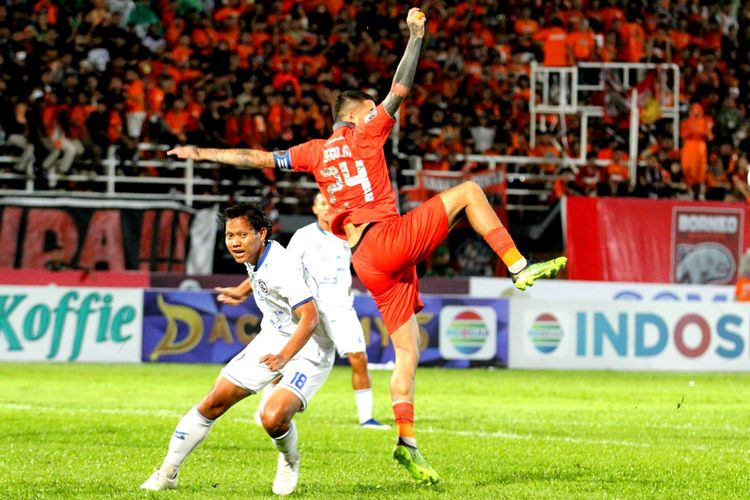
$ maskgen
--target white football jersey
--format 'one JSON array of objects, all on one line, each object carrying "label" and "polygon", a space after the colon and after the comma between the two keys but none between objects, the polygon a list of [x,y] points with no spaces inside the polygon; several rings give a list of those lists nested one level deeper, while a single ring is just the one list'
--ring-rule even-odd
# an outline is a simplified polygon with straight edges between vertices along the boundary
[{"label": "white football jersey", "polygon": [[317,299],[320,307],[325,309],[332,308],[353,308],[353,297],[351,289],[352,279],[350,270],[351,252],[347,242],[337,237],[333,233],[325,231],[315,222],[297,230],[292,237],[287,247],[289,251],[299,256],[307,270],[312,274],[318,285],[318,294]]},{"label": "white football jersey", "polygon": [[[314,299],[317,287],[314,279],[306,270],[300,259],[277,242],[269,240],[264,251],[256,265],[245,264],[251,282],[252,290],[256,303],[262,314],[261,329],[278,332],[281,336],[290,337],[294,332],[299,322],[299,318],[293,311],[299,306]],[[329,351],[333,349],[333,343],[323,327],[322,320],[308,345],[315,342],[322,351]]]}]

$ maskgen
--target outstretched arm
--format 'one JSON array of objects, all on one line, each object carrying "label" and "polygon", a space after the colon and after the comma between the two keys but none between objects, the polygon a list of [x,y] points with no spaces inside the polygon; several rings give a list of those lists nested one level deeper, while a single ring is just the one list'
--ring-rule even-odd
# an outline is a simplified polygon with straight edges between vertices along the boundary
[{"label": "outstretched arm", "polygon": [[410,36],[403,56],[396,71],[390,92],[383,101],[383,106],[390,116],[395,116],[401,104],[410,90],[416,70],[422,41],[425,31],[425,25],[426,19],[424,13],[417,8],[413,8],[409,10],[407,17],[407,22],[410,32]]},{"label": "outstretched arm", "polygon": [[230,305],[240,305],[252,292],[252,286],[249,278],[247,278],[239,285],[235,287],[216,287],[214,291],[218,292],[217,300],[222,303]]},{"label": "outstretched arm", "polygon": [[199,148],[192,146],[182,146],[168,150],[167,155],[174,155],[181,159],[190,159],[198,161],[208,161],[233,165],[241,167],[252,168],[274,168],[274,154],[271,152],[249,149],[229,149]]}]

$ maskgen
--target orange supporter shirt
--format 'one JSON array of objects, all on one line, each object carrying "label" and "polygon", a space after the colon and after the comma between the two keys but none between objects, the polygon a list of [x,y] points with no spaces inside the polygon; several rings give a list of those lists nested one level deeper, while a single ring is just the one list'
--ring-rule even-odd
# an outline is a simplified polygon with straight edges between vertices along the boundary
[{"label": "orange supporter shirt", "polygon": [[190,59],[193,52],[192,48],[179,45],[173,49],[171,53],[172,59],[176,64],[180,64]]},{"label": "orange supporter shirt", "polygon": [[710,117],[689,117],[681,122],[681,131],[680,136],[684,141],[693,140],[699,140],[704,141],[713,139],[711,128],[713,124]]},{"label": "orange supporter shirt", "polygon": [[165,96],[165,92],[161,88],[157,87],[153,87],[148,90],[146,98],[149,111],[152,114],[161,111],[163,106]]},{"label": "orange supporter shirt", "polygon": [[568,33],[560,27],[552,27],[543,30],[537,33],[534,38],[543,44],[544,56],[543,64],[546,66],[567,66],[570,64],[569,59],[569,44]]},{"label": "orange supporter shirt", "polygon": [[611,45],[606,45],[606,44],[600,48],[599,48],[598,52],[599,60],[603,62],[614,62],[617,58],[617,50],[615,46]]},{"label": "orange supporter shirt", "polygon": [[220,41],[224,41],[226,43],[230,50],[234,50],[239,40],[240,32],[239,28],[229,31],[218,31],[215,33],[214,42],[217,43]]},{"label": "orange supporter shirt", "polygon": [[92,105],[74,105],[70,112],[70,137],[78,139],[84,137],[86,130],[86,120],[96,107]]},{"label": "orange supporter shirt", "polygon": [[230,16],[235,15],[239,17],[242,15],[243,11],[241,8],[231,7],[222,7],[215,11],[214,15],[214,19],[218,24]]},{"label": "orange supporter shirt", "polygon": [[577,27],[581,20],[585,17],[581,11],[577,10],[571,10],[567,11],[560,11],[557,16],[569,27],[573,28]]},{"label": "orange supporter shirt", "polygon": [[325,3],[332,17],[336,17],[343,8],[345,4],[344,0],[324,0],[323,3]]},{"label": "orange supporter shirt", "polygon": [[111,111],[110,113],[108,131],[107,129],[107,134],[110,141],[113,144],[117,143],[121,137],[123,128],[123,124],[122,119],[120,115],[117,111]]},{"label": "orange supporter shirt", "polygon": [[270,34],[263,32],[253,32],[251,35],[251,44],[256,52],[261,52],[263,45],[267,42],[271,40]]},{"label": "orange supporter shirt", "polygon": [[623,40],[622,54],[621,55],[623,60],[627,62],[640,62],[645,54],[645,33],[642,27],[635,23],[628,23],[623,25],[620,31],[620,35]]},{"label": "orange supporter shirt", "polygon": [[164,120],[173,134],[181,134],[187,131],[188,125],[191,119],[190,113],[186,110],[180,111],[170,110],[165,114]]},{"label": "orange supporter shirt", "polygon": [[164,38],[169,46],[171,47],[176,45],[185,28],[185,21],[178,17],[175,21],[167,26],[164,34]]},{"label": "orange supporter shirt", "polygon": [[201,28],[197,28],[192,31],[191,37],[192,43],[199,48],[209,47],[213,42],[212,30],[209,30]]},{"label": "orange supporter shirt", "polygon": [[300,70],[303,64],[308,64],[313,74],[317,74],[323,66],[324,67],[327,63],[327,59],[321,53],[316,55],[305,55],[301,56],[296,59],[297,66],[297,70]]},{"label": "orange supporter shirt", "polygon": [[[539,144],[530,150],[530,156],[541,158],[560,158],[560,152],[551,144]],[[539,167],[543,172],[552,173],[556,170],[556,164],[552,163],[547,164],[540,164]]]},{"label": "orange supporter shirt", "polygon": [[239,68],[246,69],[250,67],[249,57],[255,52],[251,45],[236,44],[234,51],[238,54],[239,60]]},{"label": "orange supporter shirt", "polygon": [[42,121],[45,129],[48,135],[51,136],[54,134],[54,130],[58,125],[57,121],[57,117],[61,106],[49,105],[45,105],[42,110],[41,115]]},{"label": "orange supporter shirt", "polygon": [[526,20],[522,19],[518,19],[514,24],[514,30],[516,34],[521,35],[527,35],[532,36],[539,31],[539,25],[536,21],[529,19]]},{"label": "orange supporter shirt", "polygon": [[140,112],[145,111],[145,93],[142,80],[136,80],[127,85],[125,95],[126,103],[126,110],[129,112]]},{"label": "orange supporter shirt", "polygon": [[710,49],[716,51],[720,51],[722,44],[722,31],[714,31],[706,33],[702,40],[702,44],[703,48]]},{"label": "orange supporter shirt", "polygon": [[677,30],[670,31],[670,39],[671,37],[673,47],[678,51],[682,50],[689,45],[691,41],[691,37],[689,33]]},{"label": "orange supporter shirt", "polygon": [[615,180],[625,180],[629,179],[630,172],[627,165],[614,162],[608,165],[607,170],[609,177]]},{"label": "orange supporter shirt", "polygon": [[569,35],[569,40],[573,54],[577,61],[588,61],[593,60],[596,48],[594,32],[590,31],[583,32],[575,31]]},{"label": "orange supporter shirt", "polygon": [[200,122],[200,117],[204,109],[204,105],[198,102],[191,100],[186,106],[186,110],[190,116],[190,120],[188,124],[188,131],[192,131],[197,130]]},{"label": "orange supporter shirt", "polygon": [[709,168],[707,172],[706,181],[707,187],[713,187],[720,186],[731,182],[726,172],[722,169],[716,173],[712,168]]},{"label": "orange supporter shirt", "polygon": [[55,2],[51,2],[46,0],[41,0],[34,5],[34,12],[38,13],[43,10],[46,10],[47,14],[47,20],[50,26],[54,26],[57,24],[58,16],[58,8]]},{"label": "orange supporter shirt", "polygon": [[600,10],[599,15],[604,25],[604,31],[609,31],[612,23],[615,19],[624,20],[625,16],[623,10],[617,7],[613,6],[609,6]]},{"label": "orange supporter shirt", "polygon": [[224,137],[227,144],[232,147],[238,146],[242,140],[240,128],[240,122],[235,115],[230,115],[226,120],[225,126]]}]

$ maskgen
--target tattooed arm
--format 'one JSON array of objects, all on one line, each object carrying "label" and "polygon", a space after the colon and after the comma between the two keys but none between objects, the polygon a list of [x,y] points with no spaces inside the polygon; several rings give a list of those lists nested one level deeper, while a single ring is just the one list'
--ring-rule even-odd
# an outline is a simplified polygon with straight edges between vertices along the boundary
[{"label": "tattooed arm", "polygon": [[199,148],[192,146],[181,146],[168,151],[167,155],[174,155],[181,159],[190,159],[198,161],[208,161],[233,165],[248,168],[274,168],[274,157],[272,152],[249,149],[229,149]]},{"label": "tattooed arm", "polygon": [[417,8],[411,8],[407,16],[407,22],[410,32],[410,37],[403,56],[396,71],[390,92],[383,101],[383,106],[390,116],[395,116],[401,104],[410,90],[416,70],[423,36],[424,36],[426,19],[423,13]]}]

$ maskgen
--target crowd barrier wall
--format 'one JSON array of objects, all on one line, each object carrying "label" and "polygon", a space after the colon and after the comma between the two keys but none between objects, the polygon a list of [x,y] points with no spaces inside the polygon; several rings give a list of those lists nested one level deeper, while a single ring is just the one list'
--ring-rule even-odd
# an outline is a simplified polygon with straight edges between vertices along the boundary
[{"label": "crowd barrier wall", "polygon": [[730,284],[736,281],[739,269],[739,255],[750,246],[750,208],[746,204],[718,202],[697,202],[677,200],[658,200],[631,198],[616,198],[566,197],[563,202],[563,221],[567,255],[569,259],[567,277],[576,280],[619,281],[662,283]]},{"label": "crowd barrier wall", "polygon": [[134,363],[141,361],[143,290],[138,289],[38,286],[2,286],[0,288],[0,361],[48,361],[81,362]]},{"label": "crowd barrier wall", "polygon": [[494,278],[474,277],[469,280],[469,295],[476,298],[509,297],[531,300],[553,300],[566,299],[589,300],[609,300],[618,301],[623,300],[653,302],[733,302],[735,298],[735,287],[730,285],[659,284],[655,283],[611,282],[560,280],[540,280],[531,287],[522,292],[516,289],[509,278]]},{"label": "crowd barrier wall", "polygon": [[[64,262],[77,268],[95,271],[162,271],[185,272],[188,256],[191,224],[195,211],[184,206],[170,201],[156,201],[142,202],[113,200],[49,199],[7,197],[0,199],[0,270],[42,268],[52,257],[55,248],[61,248]],[[195,246],[200,249],[203,241],[197,240]]]},{"label": "crowd barrier wall", "polygon": [[[451,367],[492,366],[517,368],[709,371],[750,371],[750,306],[730,300],[730,287],[702,287],[553,281],[535,286],[527,296],[485,298],[424,294],[425,309],[419,313],[421,364]],[[144,362],[225,363],[243,349],[260,332],[261,314],[252,299],[237,307],[219,304],[213,292],[158,289],[15,285],[1,285],[0,290],[0,361],[81,362],[133,363]],[[364,331],[370,362],[389,366],[394,360],[394,353],[381,318],[369,295],[356,295],[354,304]]]},{"label": "crowd barrier wall", "polygon": [[530,300],[512,299],[510,307],[510,368],[557,369],[599,369],[665,371],[750,371],[750,307],[743,303],[627,301],[585,300]]},{"label": "crowd barrier wall", "polygon": [[[214,293],[203,291],[177,291],[156,290],[144,292],[143,362],[225,363],[238,353],[260,332],[262,315],[253,300],[249,300],[238,306],[230,306],[218,303]],[[425,307],[417,316],[420,332],[421,364],[461,367],[476,364],[507,366],[507,339],[508,301],[435,296],[423,296]],[[364,333],[369,363],[386,364],[394,362],[394,352],[383,322],[370,296],[358,295],[354,302]]]}]

